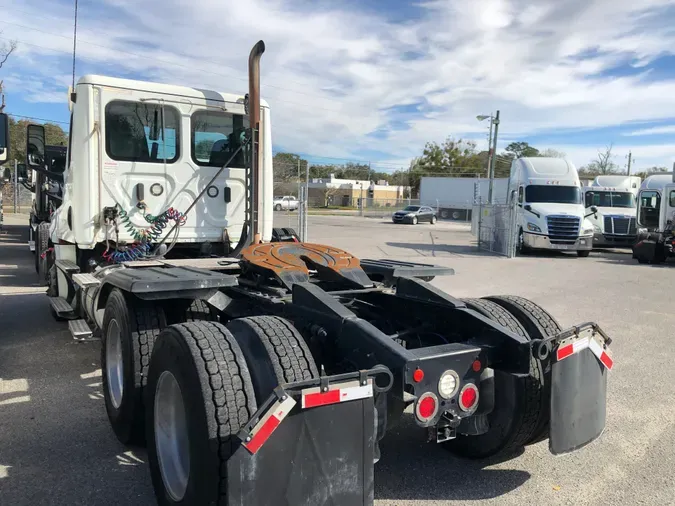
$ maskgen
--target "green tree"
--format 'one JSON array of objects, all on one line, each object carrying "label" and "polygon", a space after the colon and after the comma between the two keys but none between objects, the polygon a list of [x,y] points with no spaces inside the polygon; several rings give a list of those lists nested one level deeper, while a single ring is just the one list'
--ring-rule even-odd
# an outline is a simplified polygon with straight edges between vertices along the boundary
[{"label": "green tree", "polygon": [[[10,159],[17,159],[19,163],[24,163],[26,155],[26,130],[31,121],[23,119],[17,121],[11,115],[9,119],[10,127]],[[56,146],[67,146],[68,142],[68,134],[58,125],[51,123],[44,123],[46,144]]]},{"label": "green tree", "polygon": [[539,150],[531,146],[526,142],[511,142],[505,149],[506,153],[511,155],[514,158],[531,157],[535,157],[540,156]]},{"label": "green tree", "polygon": [[280,152],[274,155],[273,160],[273,164],[274,180],[284,182],[289,181],[304,180],[308,162],[297,154]]}]

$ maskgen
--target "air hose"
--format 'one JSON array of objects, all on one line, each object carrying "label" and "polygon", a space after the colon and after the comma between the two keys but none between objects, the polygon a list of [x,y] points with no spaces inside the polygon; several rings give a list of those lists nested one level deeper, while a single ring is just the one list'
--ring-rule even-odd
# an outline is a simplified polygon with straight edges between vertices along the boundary
[{"label": "air hose", "polygon": [[140,228],[133,224],[127,212],[117,203],[118,215],[122,225],[133,238],[135,242],[130,246],[121,251],[117,249],[111,252],[108,247],[102,256],[107,260],[114,263],[118,263],[137,260],[149,256],[152,249],[152,244],[160,238],[164,229],[166,228],[170,221],[174,221],[178,226],[184,225],[187,216],[171,207],[159,215],[144,214],[144,217],[150,226],[146,228]]}]

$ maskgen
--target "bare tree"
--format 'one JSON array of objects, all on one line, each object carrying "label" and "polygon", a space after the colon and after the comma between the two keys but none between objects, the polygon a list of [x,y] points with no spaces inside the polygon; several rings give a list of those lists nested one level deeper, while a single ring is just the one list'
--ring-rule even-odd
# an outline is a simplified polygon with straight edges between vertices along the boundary
[{"label": "bare tree", "polygon": [[565,153],[552,148],[547,148],[540,152],[539,156],[544,157],[565,158],[566,154]]},{"label": "bare tree", "polygon": [[611,160],[612,154],[613,144],[609,144],[604,151],[599,151],[598,154],[597,159],[590,162],[586,167],[587,172],[605,175],[614,172],[618,169],[618,165]]},{"label": "bare tree", "polygon": [[[1,69],[12,53],[16,50],[17,46],[17,41],[12,40],[6,43],[5,43],[0,46],[0,67]],[[4,112],[5,104],[5,98],[4,94],[3,81],[0,81],[0,113]]]}]

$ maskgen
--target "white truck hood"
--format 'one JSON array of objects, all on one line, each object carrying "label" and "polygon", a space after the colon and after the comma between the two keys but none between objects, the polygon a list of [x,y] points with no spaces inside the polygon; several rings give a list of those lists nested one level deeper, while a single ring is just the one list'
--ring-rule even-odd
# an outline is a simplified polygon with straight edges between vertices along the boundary
[{"label": "white truck hood", "polygon": [[[619,217],[632,218],[636,217],[636,208],[629,208],[607,207],[598,207],[598,214],[605,216],[615,216]],[[590,210],[587,211],[590,213]]]},{"label": "white truck hood", "polygon": [[[535,203],[530,205],[533,211],[541,215],[541,219],[545,219],[546,216],[555,215],[567,215],[581,218],[585,215],[583,206],[580,204],[570,204],[548,203]],[[531,215],[533,213],[527,213]]]}]

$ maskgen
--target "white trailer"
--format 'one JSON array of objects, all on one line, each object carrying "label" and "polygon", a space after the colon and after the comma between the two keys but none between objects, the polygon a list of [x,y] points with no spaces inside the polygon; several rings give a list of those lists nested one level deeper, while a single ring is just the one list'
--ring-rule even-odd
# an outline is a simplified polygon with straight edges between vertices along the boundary
[{"label": "white trailer", "polygon": [[[474,204],[480,201],[487,203],[489,179],[452,177],[422,177],[420,187],[420,205],[429,206],[437,210],[438,217],[442,219],[460,220],[465,221],[471,219],[471,210]],[[506,198],[506,192],[508,185],[508,178],[495,178],[493,189],[494,203],[504,203]]]},{"label": "white trailer", "polygon": [[598,209],[596,214],[591,213],[588,218],[594,227],[593,247],[612,246],[630,246],[635,243],[637,234],[636,221],[636,200],[642,179],[637,176],[611,175],[600,175],[588,186],[584,188],[584,201],[588,214],[592,205]]}]

